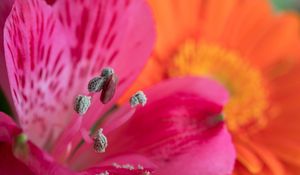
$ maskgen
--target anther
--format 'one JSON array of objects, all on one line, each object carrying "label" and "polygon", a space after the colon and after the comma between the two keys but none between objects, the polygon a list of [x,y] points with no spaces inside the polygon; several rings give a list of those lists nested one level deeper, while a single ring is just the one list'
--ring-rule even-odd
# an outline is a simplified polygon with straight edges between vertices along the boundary
[{"label": "anther", "polygon": [[105,152],[106,147],[107,149],[108,144],[106,136],[102,133],[103,129],[101,127],[97,132],[94,138],[94,150],[99,153],[101,153]]},{"label": "anther", "polygon": [[139,91],[135,93],[130,99],[130,104],[132,108],[138,106],[136,105],[141,104],[143,106],[146,104],[147,100],[146,96],[143,91]]},{"label": "anther", "polygon": [[107,79],[103,87],[103,89],[100,97],[100,101],[104,104],[108,103],[113,97],[115,93],[116,88],[118,81],[118,79],[116,75],[115,74],[111,74]]},{"label": "anther", "polygon": [[82,95],[78,95],[75,100],[74,106],[74,110],[80,115],[82,115],[86,113],[91,104],[91,97]]},{"label": "anther", "polygon": [[92,79],[91,79],[88,84],[88,91],[91,92],[97,92],[101,91],[106,81],[106,78],[102,77],[96,77]]},{"label": "anther", "polygon": [[108,67],[107,67],[103,69],[101,73],[102,78],[103,77],[107,77],[106,78],[112,75],[113,73],[114,75],[114,70],[112,68]]}]

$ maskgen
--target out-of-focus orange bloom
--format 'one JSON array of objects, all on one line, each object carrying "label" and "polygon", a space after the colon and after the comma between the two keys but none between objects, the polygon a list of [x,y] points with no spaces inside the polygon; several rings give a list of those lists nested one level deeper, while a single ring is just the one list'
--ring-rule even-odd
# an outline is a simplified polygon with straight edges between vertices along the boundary
[{"label": "out-of-focus orange bloom", "polygon": [[268,1],[262,0],[160,0],[148,0],[152,7],[157,25],[158,37],[154,53],[143,73],[129,93],[139,88],[146,87],[163,79],[175,76],[194,75],[211,77],[222,82],[231,94],[231,98],[224,111],[225,119],[232,134],[238,155],[234,174],[272,174],[276,175],[287,174],[300,174],[300,116],[299,111],[300,91],[300,55],[300,33],[298,20],[293,14],[277,14],[273,12]]}]

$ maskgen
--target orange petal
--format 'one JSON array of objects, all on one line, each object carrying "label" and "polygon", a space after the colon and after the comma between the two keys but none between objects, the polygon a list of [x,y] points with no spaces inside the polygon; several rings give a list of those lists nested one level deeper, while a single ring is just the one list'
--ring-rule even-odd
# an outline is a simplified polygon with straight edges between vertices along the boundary
[{"label": "orange petal", "polygon": [[240,143],[235,143],[237,154],[237,159],[247,170],[253,174],[256,173],[260,172],[262,170],[263,166],[262,162],[259,159],[247,146]]}]

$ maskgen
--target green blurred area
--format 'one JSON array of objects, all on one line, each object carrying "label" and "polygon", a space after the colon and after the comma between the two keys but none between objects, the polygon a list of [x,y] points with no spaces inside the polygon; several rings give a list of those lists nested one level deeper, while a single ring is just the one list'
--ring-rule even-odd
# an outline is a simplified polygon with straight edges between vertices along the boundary
[{"label": "green blurred area", "polygon": [[1,111],[11,116],[12,116],[12,113],[8,102],[4,95],[4,94],[1,90],[0,88],[0,111]]},{"label": "green blurred area", "polygon": [[271,2],[272,2],[275,9],[275,10],[280,11],[284,11],[288,10],[291,11],[289,10],[300,12],[300,0],[271,0]]}]

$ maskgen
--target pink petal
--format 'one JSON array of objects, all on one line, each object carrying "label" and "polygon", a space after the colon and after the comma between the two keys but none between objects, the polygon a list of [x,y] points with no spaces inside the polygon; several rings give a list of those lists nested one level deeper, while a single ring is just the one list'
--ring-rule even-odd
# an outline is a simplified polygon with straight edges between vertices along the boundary
[{"label": "pink petal", "polygon": [[[212,158],[208,162],[214,158],[219,161],[220,166],[215,169],[222,170],[222,173],[231,171],[235,157],[233,147],[229,136],[224,126],[223,122],[219,121],[219,115],[222,109],[222,106],[228,98],[228,94],[222,86],[211,80],[203,78],[198,78],[189,77],[170,80],[159,84],[144,92],[148,98],[148,102],[145,107],[138,108],[136,112],[133,116],[126,116],[125,110],[131,112],[129,105],[126,105],[117,110],[116,114],[120,114],[120,116],[115,115],[109,116],[107,122],[112,124],[112,120],[119,127],[112,131],[107,133],[108,143],[107,151],[103,154],[98,156],[92,149],[87,149],[92,146],[85,145],[74,159],[75,165],[85,167],[91,164],[97,164],[104,158],[109,158],[114,155],[122,153],[132,153],[136,152],[151,157],[155,162],[159,164],[162,172],[167,171],[173,164],[187,166],[186,162],[181,160],[189,155],[193,155],[193,150],[205,150],[211,147],[210,153],[214,152],[217,154],[211,154]],[[208,172],[211,168],[210,166],[202,170],[203,166],[208,163],[204,161],[195,172]],[[201,157],[201,153],[196,155],[200,157],[198,163],[207,158],[206,156]],[[104,124],[104,131],[107,129],[111,131],[111,127]],[[224,143],[219,144],[221,138],[223,138]],[[225,157],[221,151],[228,153]],[[222,147],[216,148],[215,143]],[[120,122],[125,125],[119,125]],[[109,120],[111,116],[113,119]]]},{"label": "pink petal", "polygon": [[228,175],[232,174],[233,167],[235,159],[235,153],[231,139],[230,135],[224,126],[221,131],[215,136],[208,140],[199,147],[189,150],[185,153],[177,157],[169,162],[162,168],[157,170],[156,173],[160,175],[166,175],[173,174],[175,171],[177,174],[196,175],[202,174],[205,175]]},{"label": "pink petal", "polygon": [[80,130],[82,122],[82,117],[77,117],[75,121],[74,119],[69,125],[67,130],[58,138],[52,151],[52,155],[54,156],[56,160],[64,160],[69,154],[71,150],[67,149],[65,149],[69,146],[73,146],[69,143],[71,139],[77,136],[75,134]]},{"label": "pink petal", "polygon": [[[105,65],[114,68],[120,80],[114,100],[104,109],[98,99],[94,97],[94,105],[88,112],[84,124],[88,129],[101,114],[107,110],[136,77],[146,61],[153,44],[154,31],[150,12],[144,1],[140,0],[130,1],[107,1],[103,0],[93,1],[84,0],[80,1],[59,0],[52,6],[48,6],[45,1],[33,0],[17,0],[5,26],[4,38],[5,56],[12,96],[22,128],[38,146],[50,147],[54,140],[70,120],[74,114],[72,107],[73,100],[77,94],[86,92],[88,82],[93,76],[98,75]],[[133,59],[136,64],[128,65]]]},{"label": "pink petal", "polygon": [[21,129],[17,127],[16,123],[8,116],[4,113],[0,112],[0,142],[5,142],[12,143],[13,139],[13,137],[21,133]]},{"label": "pink petal", "polygon": [[53,5],[56,1],[57,0],[46,0],[46,1],[49,5]]},{"label": "pink petal", "polygon": [[21,131],[16,125],[11,118],[4,113],[0,112],[0,153],[1,157],[0,162],[0,172],[3,174],[9,174],[13,175],[22,174],[28,174],[28,175],[32,174],[32,173],[26,165],[25,165],[15,157],[14,156],[12,150],[12,144],[14,137],[20,133]]},{"label": "pink petal", "polygon": [[15,157],[14,156],[12,151],[12,147],[10,144],[1,142],[0,145],[0,153],[1,157],[0,162],[0,170],[1,174],[14,175],[20,175],[18,174],[27,175],[32,175],[33,173],[29,168]]},{"label": "pink petal", "polygon": [[[80,1],[68,0],[60,0],[54,4],[59,14],[59,18],[65,29],[65,33],[69,33],[67,40],[70,41],[71,53],[73,60],[72,66],[74,67],[73,77],[79,77],[76,79],[84,78],[88,80],[95,76],[99,75],[101,71],[104,67],[110,67],[114,69],[119,80],[114,98],[109,104],[104,106],[100,102],[97,94],[94,98],[93,105],[89,110],[85,116],[84,126],[89,129],[99,117],[106,111],[111,108],[115,102],[129,85],[133,82],[143,67],[151,51],[154,41],[154,27],[150,10],[144,0],[137,0],[129,1],[125,0],[115,1],[98,0],[96,1],[84,0]],[[79,80],[80,84],[87,85],[87,81]]]},{"label": "pink petal", "polygon": [[0,81],[0,89],[3,90],[11,105],[13,102],[10,94],[10,90],[8,78],[6,73],[7,71],[5,62],[4,57],[3,36],[3,32],[4,26],[6,19],[10,12],[13,4],[14,0],[2,0],[0,4]]},{"label": "pink petal", "polygon": [[183,77],[183,78],[179,78],[171,80],[165,81],[167,82],[157,84],[157,85],[150,88],[146,93],[146,95],[151,98],[149,98],[149,102],[158,100],[169,96],[175,93],[185,93],[187,92],[191,94],[197,94],[197,96],[201,97],[208,100],[221,106],[223,106],[227,103],[229,96],[228,92],[225,89],[222,85],[208,78],[185,77]]},{"label": "pink petal", "polygon": [[40,174],[59,175],[63,174],[65,175],[72,174],[76,174],[68,170],[60,165],[56,164],[50,156],[46,153],[41,150],[29,141],[27,143],[28,152],[21,154],[15,150],[17,145],[14,141],[14,139],[17,135],[21,133],[21,131],[9,117],[5,114],[0,112],[0,151],[1,155],[0,164],[0,172],[6,174]]},{"label": "pink petal", "polygon": [[[214,174],[228,174],[232,169],[235,158],[234,149],[229,135],[224,127],[224,122],[220,121],[219,116],[221,112],[223,104],[227,97],[227,93],[224,88],[219,85],[215,82],[207,79],[187,77],[189,78],[174,79],[160,84],[146,91],[149,100],[146,106],[137,110],[133,117],[125,124],[108,135],[109,146],[106,154],[111,155],[122,152],[138,152],[150,157],[159,165],[162,172],[169,172],[166,174],[173,174],[178,171],[172,170],[173,166],[181,165],[187,167],[191,166],[190,170],[183,174],[204,174],[207,172]],[[218,167],[214,164],[208,166],[213,159],[218,160]],[[190,164],[189,158],[196,160],[195,164]],[[206,149],[210,155],[205,154]],[[212,166],[216,166],[215,170]],[[201,162],[205,160],[208,162]]]},{"label": "pink petal", "polygon": [[45,152],[44,152],[36,146],[30,142],[28,143],[29,151],[28,156],[26,157],[20,156],[15,154],[16,157],[30,168],[36,174],[40,174],[59,175],[75,175],[76,173],[58,164]]},{"label": "pink petal", "polygon": [[[101,116],[110,109],[115,102],[136,77],[141,70],[149,55],[154,41],[154,31],[152,17],[149,9],[144,0],[122,1],[104,1],[106,0],[90,1],[86,0],[78,1],[61,0],[56,2],[55,4],[61,17],[61,21],[64,25],[66,32],[70,33],[68,41],[71,41],[71,52],[75,67],[82,65],[86,67],[76,69],[73,76],[80,74],[79,78],[82,77],[91,79],[93,77],[100,74],[102,68],[107,67],[111,67],[114,69],[119,81],[114,97],[108,104],[104,105],[99,101],[100,97],[97,93],[93,97],[92,105],[85,115],[83,120],[83,128],[89,130],[99,118]],[[80,142],[81,138],[77,136],[71,145],[76,145]],[[83,80],[77,81],[80,85],[89,83]],[[69,20],[70,16],[78,16],[81,18]],[[86,76],[82,76],[81,72],[86,72]],[[83,20],[89,24],[82,25]],[[94,45],[100,47],[92,47]],[[84,69],[84,71],[76,72]],[[87,22],[86,18],[90,19]]]},{"label": "pink petal", "polygon": [[[74,96],[68,96],[69,92],[68,85],[63,81],[68,81],[71,77],[71,69],[67,66],[70,61],[68,52],[64,38],[64,34],[60,32],[61,30],[50,7],[44,1],[36,0],[16,0],[11,13],[7,19],[4,30],[4,38],[5,58],[13,101],[18,115],[20,124],[30,139],[40,146],[52,134],[53,136],[57,135],[62,126],[67,120],[70,113],[69,105],[67,101],[71,101]],[[49,132],[54,129],[56,133]]]},{"label": "pink petal", "polygon": [[135,108],[131,108],[129,104],[125,104],[124,106],[120,108],[109,116],[104,122],[101,126],[104,130],[104,134],[108,134],[115,129],[119,127],[126,122],[132,117],[136,110]]}]

